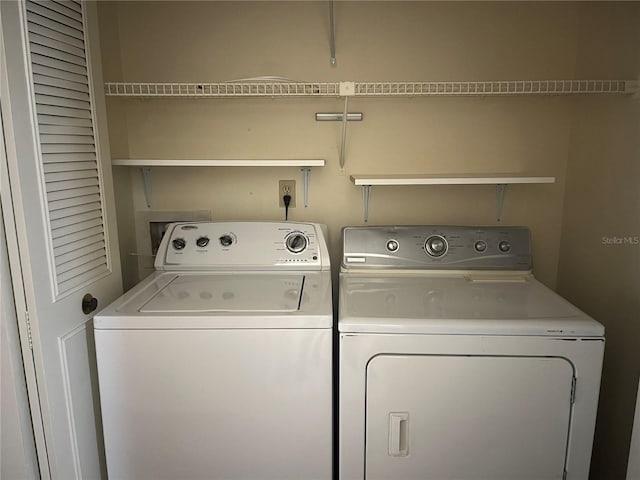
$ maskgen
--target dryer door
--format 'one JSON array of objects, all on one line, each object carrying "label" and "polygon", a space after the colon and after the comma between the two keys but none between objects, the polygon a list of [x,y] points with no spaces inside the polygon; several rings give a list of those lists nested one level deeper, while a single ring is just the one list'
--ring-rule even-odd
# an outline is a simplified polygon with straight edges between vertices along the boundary
[{"label": "dryer door", "polygon": [[562,479],[565,466],[572,402],[573,367],[566,359],[555,357],[455,356],[420,355],[380,355],[370,361],[367,370],[366,441],[366,479],[437,480],[448,478],[459,480],[541,480]]}]

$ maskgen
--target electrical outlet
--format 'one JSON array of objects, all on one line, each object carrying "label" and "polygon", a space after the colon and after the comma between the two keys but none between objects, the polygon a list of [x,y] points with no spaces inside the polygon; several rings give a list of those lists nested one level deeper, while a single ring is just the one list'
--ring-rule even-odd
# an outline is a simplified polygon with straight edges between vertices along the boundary
[{"label": "electrical outlet", "polygon": [[283,208],[285,207],[283,199],[284,195],[291,195],[291,200],[289,208],[294,208],[296,205],[296,180],[279,180],[278,195],[279,206]]}]

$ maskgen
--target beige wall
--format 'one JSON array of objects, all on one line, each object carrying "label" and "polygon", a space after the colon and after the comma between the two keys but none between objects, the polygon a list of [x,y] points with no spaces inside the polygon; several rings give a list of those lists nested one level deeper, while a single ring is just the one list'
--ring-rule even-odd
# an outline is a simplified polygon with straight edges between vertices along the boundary
[{"label": "beige wall", "polygon": [[[528,225],[533,229],[537,276],[551,287],[555,285],[572,101],[565,98],[453,98],[352,100],[350,111],[363,111],[366,120],[349,127],[345,173],[338,168],[340,125],[314,122],[314,112],[342,110],[342,103],[336,99],[148,100],[112,98],[108,101],[113,157],[138,158],[325,158],[328,166],[312,170],[308,209],[301,208],[301,190],[290,219],[323,222],[329,226],[334,264],[338,264],[340,227],[362,223],[362,191],[349,182],[350,173],[484,173],[513,172],[557,176],[555,185],[515,186],[509,189],[502,223]],[[101,7],[104,67],[106,81],[219,81],[263,75],[278,75],[307,81],[571,78],[574,69],[579,7],[574,4],[446,4],[415,2],[337,2],[335,8],[338,67],[329,66],[328,13],[326,2],[105,2]],[[258,168],[162,169],[153,169],[153,210],[210,209],[214,219],[279,219],[284,216],[277,203],[277,179],[300,179],[299,170]],[[454,223],[495,225],[495,192],[491,186],[473,187],[383,187],[372,190],[370,224]],[[133,231],[131,210],[146,209],[138,170],[131,169],[131,187],[120,172],[117,187],[122,232]],[[123,272],[129,272],[136,246],[123,236]]]},{"label": "beige wall", "polygon": [[[589,98],[576,102],[572,125],[558,279],[558,291],[605,325],[607,341],[591,477],[601,479],[624,479],[640,368],[640,243],[640,209],[640,102],[623,98],[615,99]],[[640,4],[626,6],[590,5],[583,10],[576,74],[583,77],[601,77],[611,70],[632,76],[640,73]],[[615,238],[631,237],[631,243],[613,244]]]},{"label": "beige wall", "polygon": [[[277,202],[277,179],[298,180],[298,204],[289,218],[328,224],[334,267],[339,263],[341,226],[362,224],[362,191],[348,180],[351,173],[482,173],[517,172],[557,177],[556,184],[512,186],[508,189],[502,224],[530,226],[534,237],[535,273],[546,284],[555,288],[559,265],[561,290],[602,321],[607,301],[589,311],[587,302],[598,296],[599,288],[583,288],[586,271],[582,271],[580,252],[632,252],[628,249],[605,249],[597,243],[603,232],[640,233],[625,222],[604,224],[588,237],[580,235],[592,219],[584,204],[599,209],[611,194],[624,195],[609,175],[618,175],[632,194],[631,156],[637,146],[628,130],[635,121],[637,104],[627,98],[514,97],[492,98],[352,99],[349,110],[364,112],[364,122],[349,124],[345,173],[339,170],[340,125],[314,122],[314,112],[341,111],[342,103],[335,99],[230,99],[224,100],[108,99],[111,148],[114,158],[326,158],[327,166],[312,169],[308,209],[302,208],[300,171],[295,168],[153,168],[152,210],[210,210],[214,219],[281,219],[284,215]],[[303,81],[479,80],[593,78],[635,78],[640,70],[632,58],[638,51],[638,3],[484,2],[339,2],[335,3],[337,68],[330,67],[327,2],[102,2],[100,12],[105,81],[212,82],[275,74]],[[495,190],[488,186],[450,187],[373,187],[370,208],[370,224],[495,224]],[[115,177],[125,286],[136,282],[134,231],[134,211],[146,209],[139,171],[118,167]],[[626,444],[630,388],[604,390],[603,405],[612,412],[619,392],[624,412],[611,428],[600,426],[596,465],[611,459],[622,472],[624,453],[616,454],[604,444],[618,437],[622,451]],[[624,352],[610,347],[628,322],[621,313],[615,327],[609,325],[608,369],[623,364]],[[616,275],[627,267],[627,284],[637,277],[626,261],[606,272]],[[600,217],[610,223],[623,209],[618,202]],[[603,281],[603,288],[616,291],[612,281]],[[631,317],[637,309],[617,306]],[[624,298],[634,299],[629,286]],[[633,374],[622,366],[625,379]]]}]

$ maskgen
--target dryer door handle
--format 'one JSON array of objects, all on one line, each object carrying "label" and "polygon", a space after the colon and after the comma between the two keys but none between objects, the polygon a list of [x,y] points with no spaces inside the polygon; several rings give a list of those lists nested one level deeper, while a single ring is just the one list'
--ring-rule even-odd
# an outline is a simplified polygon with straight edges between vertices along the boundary
[{"label": "dryer door handle", "polygon": [[409,412],[391,412],[389,415],[389,456],[407,456],[409,452]]}]

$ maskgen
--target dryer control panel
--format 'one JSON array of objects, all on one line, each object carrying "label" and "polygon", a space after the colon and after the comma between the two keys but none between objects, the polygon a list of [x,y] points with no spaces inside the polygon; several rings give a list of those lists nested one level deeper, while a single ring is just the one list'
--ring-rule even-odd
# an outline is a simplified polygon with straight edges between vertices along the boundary
[{"label": "dryer control panel", "polygon": [[490,227],[436,226],[397,226],[345,227],[343,231],[343,268],[386,269],[427,269],[498,270],[531,270],[532,264],[530,231],[525,227]]},{"label": "dryer control panel", "polygon": [[285,222],[194,222],[169,224],[158,251],[155,262],[155,269],[160,270],[329,270],[330,262],[324,232],[327,228],[320,224]]}]

